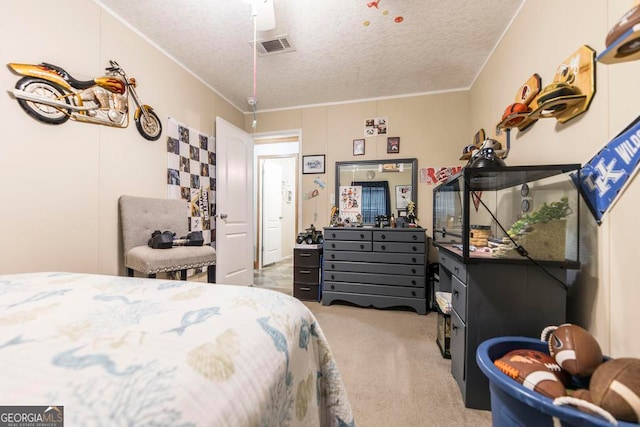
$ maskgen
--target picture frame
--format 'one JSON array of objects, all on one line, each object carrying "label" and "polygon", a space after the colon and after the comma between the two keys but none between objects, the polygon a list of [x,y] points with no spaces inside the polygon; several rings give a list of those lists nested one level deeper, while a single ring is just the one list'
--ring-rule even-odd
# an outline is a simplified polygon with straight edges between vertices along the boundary
[{"label": "picture frame", "polygon": [[353,155],[355,156],[364,155],[365,153],[365,139],[354,139],[353,142]]},{"label": "picture frame", "polygon": [[303,174],[325,174],[325,155],[308,155],[306,156],[302,156]]},{"label": "picture frame", "polygon": [[400,138],[398,137],[388,137],[387,140],[387,153],[390,154],[396,154],[400,152]]},{"label": "picture frame", "polygon": [[[406,210],[408,202],[412,199],[412,185],[399,185],[395,187],[396,205],[396,209],[401,210],[401,209]],[[398,215],[400,216],[400,212]]]},{"label": "picture frame", "polygon": [[376,118],[365,119],[364,126],[364,136],[368,137],[380,135],[387,135],[388,129],[388,121],[387,117],[380,117]]}]

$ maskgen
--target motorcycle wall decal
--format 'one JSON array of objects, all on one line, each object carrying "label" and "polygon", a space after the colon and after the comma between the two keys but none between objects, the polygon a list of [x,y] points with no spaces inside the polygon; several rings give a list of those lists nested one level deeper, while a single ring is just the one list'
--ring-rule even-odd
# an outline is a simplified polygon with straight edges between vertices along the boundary
[{"label": "motorcycle wall decal", "polygon": [[129,125],[129,95],[137,107],[133,116],[138,132],[147,140],[154,141],[160,138],[162,131],[161,120],[149,105],[142,104],[135,89],[137,85],[135,78],[129,78],[117,62],[110,60],[110,66],[106,68],[106,75],[85,81],[77,80],[61,67],[49,63],[33,64],[8,63],[8,67],[17,74],[24,76],[16,84],[15,88],[11,92],[24,111],[35,119],[48,124],[59,125],[70,119],[78,121],[123,128]]}]

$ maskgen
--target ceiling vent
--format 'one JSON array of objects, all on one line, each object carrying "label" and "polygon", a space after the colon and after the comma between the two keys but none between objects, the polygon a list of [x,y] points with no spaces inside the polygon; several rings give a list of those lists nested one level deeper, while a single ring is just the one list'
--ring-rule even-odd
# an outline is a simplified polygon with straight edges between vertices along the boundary
[{"label": "ceiling vent", "polygon": [[[282,53],[291,51],[295,51],[295,49],[291,43],[289,39],[287,34],[267,39],[257,40],[257,51],[260,56],[271,55],[271,54]],[[253,40],[249,43],[253,48]]]}]

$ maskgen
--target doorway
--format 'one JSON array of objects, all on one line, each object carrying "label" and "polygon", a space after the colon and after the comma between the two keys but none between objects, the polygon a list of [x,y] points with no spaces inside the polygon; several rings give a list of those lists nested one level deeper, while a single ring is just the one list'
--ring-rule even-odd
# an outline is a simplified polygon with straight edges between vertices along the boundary
[{"label": "doorway", "polygon": [[272,268],[280,263],[290,261],[295,243],[300,215],[298,166],[299,160],[299,136],[277,137],[261,137],[256,134],[254,147],[255,159],[256,195],[255,199],[256,225],[256,248],[254,269],[259,270],[266,266]]}]

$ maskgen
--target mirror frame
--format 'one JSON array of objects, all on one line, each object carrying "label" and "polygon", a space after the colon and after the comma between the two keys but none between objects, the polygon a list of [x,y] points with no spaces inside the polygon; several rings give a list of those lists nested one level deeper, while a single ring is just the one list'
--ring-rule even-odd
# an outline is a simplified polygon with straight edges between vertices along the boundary
[{"label": "mirror frame", "polygon": [[418,189],[417,185],[418,181],[418,169],[417,158],[405,158],[401,159],[391,159],[373,160],[351,161],[340,161],[335,163],[335,205],[338,206],[340,181],[340,167],[350,165],[359,165],[372,164],[376,165],[392,163],[410,163],[412,168],[411,180],[412,190],[412,200],[415,204],[415,209],[418,213]]}]

